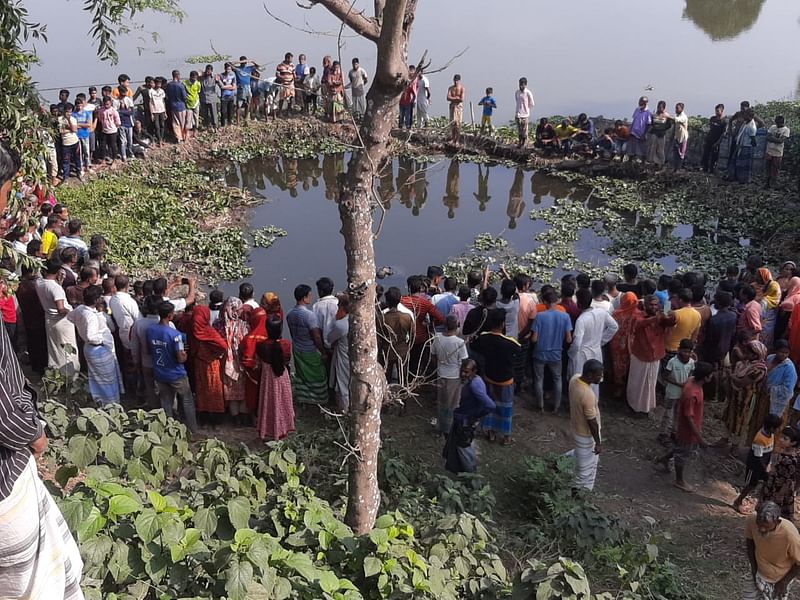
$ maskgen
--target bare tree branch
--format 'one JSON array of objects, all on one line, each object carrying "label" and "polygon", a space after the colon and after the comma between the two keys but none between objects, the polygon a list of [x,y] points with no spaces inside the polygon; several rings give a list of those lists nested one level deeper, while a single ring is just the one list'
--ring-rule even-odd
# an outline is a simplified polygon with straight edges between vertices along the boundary
[{"label": "bare tree branch", "polygon": [[[469,50],[469,45],[460,51],[449,59],[445,64],[440,67],[431,70],[427,70],[423,71],[427,74],[431,74],[441,72],[449,68],[456,60],[462,56]],[[430,63],[426,66],[430,68]]]},{"label": "bare tree branch", "polygon": [[350,28],[357,33],[365,38],[377,43],[381,35],[381,28],[376,19],[368,17],[362,11],[356,12],[352,11],[352,5],[346,0],[309,0],[307,5],[296,3],[303,8],[310,8],[318,4],[322,6],[339,19]]},{"label": "bare tree branch", "polygon": [[[264,9],[268,15],[278,22],[294,30],[313,35],[320,36],[333,37],[337,36],[337,33],[333,31],[321,31],[299,27],[287,21],[270,11],[265,3],[262,3]],[[338,37],[359,37],[355,35],[345,36],[341,36],[341,31]],[[307,9],[312,8],[311,6],[300,6]]]}]

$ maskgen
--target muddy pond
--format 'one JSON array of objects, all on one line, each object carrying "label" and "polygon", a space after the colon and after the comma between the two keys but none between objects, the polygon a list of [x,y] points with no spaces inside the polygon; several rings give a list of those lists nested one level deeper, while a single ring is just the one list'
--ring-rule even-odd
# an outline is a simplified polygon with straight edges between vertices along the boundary
[{"label": "muddy pond", "polygon": [[[380,281],[385,287],[396,285],[404,289],[406,276],[425,272],[427,265],[440,264],[467,251],[478,235],[502,236],[520,254],[531,251],[542,244],[533,238],[549,226],[536,212],[548,210],[557,201],[573,201],[590,206],[601,202],[588,197],[588,190],[542,172],[495,165],[469,163],[443,157],[436,161],[424,163],[404,158],[395,159],[381,178],[377,189],[386,210],[375,209],[376,226],[383,215],[384,222],[375,245],[377,267],[390,266],[394,274]],[[330,154],[314,159],[260,160],[230,167],[228,183],[248,190],[265,201],[250,211],[249,228],[256,229],[270,225],[286,230],[286,237],[278,238],[270,248],[254,248],[250,253],[251,280],[257,291],[273,290],[290,303],[294,286],[302,282],[312,285],[319,276],[331,276],[340,290],[346,282],[346,264],[335,196],[337,174],[344,171],[348,155]],[[603,252],[609,241],[588,227],[581,228],[573,251],[583,260],[602,267],[611,259]],[[693,234],[692,226],[679,225],[662,234],[687,238]],[[676,267],[675,259],[667,256],[660,261],[668,269]],[[637,214],[620,215],[633,227],[637,224]],[[236,291],[236,282],[222,285],[228,293]]]}]

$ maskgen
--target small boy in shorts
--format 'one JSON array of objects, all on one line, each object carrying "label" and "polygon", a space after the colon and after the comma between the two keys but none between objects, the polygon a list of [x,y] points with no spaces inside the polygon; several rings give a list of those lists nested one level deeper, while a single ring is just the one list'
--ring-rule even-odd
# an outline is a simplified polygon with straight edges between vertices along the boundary
[{"label": "small boy in shorts", "polygon": [[677,354],[668,361],[665,367],[664,382],[665,380],[664,411],[661,424],[661,432],[658,437],[658,442],[665,443],[670,441],[674,432],[676,407],[682,392],[683,387],[688,380],[695,366],[695,360],[692,356],[694,345],[690,339],[684,339],[680,342]]},{"label": "small boy in shorts", "polygon": [[492,121],[493,110],[497,108],[496,101],[492,95],[493,93],[493,88],[489,87],[485,91],[485,96],[479,101],[478,105],[483,107],[482,118],[481,122],[480,133],[483,134],[487,129],[490,135],[493,132]]}]

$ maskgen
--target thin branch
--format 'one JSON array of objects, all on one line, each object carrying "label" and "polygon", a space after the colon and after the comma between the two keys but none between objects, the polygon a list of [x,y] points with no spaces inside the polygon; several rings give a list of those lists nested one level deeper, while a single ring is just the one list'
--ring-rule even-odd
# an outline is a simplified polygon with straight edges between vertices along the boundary
[{"label": "thin branch", "polygon": [[[313,35],[320,36],[335,37],[338,33],[331,31],[320,31],[299,27],[283,19],[270,11],[265,3],[262,3],[264,9],[268,15],[278,22],[294,30]],[[308,9],[313,8],[310,6],[298,5],[302,8]],[[359,37],[356,35],[344,36],[347,37]]]},{"label": "thin branch", "polygon": [[462,56],[469,50],[469,45],[460,51],[452,57],[442,66],[432,70],[425,70],[424,72],[427,74],[431,74],[441,72],[449,68],[456,60]]},{"label": "thin branch", "polygon": [[381,32],[381,27],[375,19],[367,17],[362,11],[356,12],[352,11],[352,5],[346,0],[309,0],[307,5],[297,2],[297,5],[303,8],[310,8],[318,4],[322,6],[356,33],[374,42],[379,40]]}]

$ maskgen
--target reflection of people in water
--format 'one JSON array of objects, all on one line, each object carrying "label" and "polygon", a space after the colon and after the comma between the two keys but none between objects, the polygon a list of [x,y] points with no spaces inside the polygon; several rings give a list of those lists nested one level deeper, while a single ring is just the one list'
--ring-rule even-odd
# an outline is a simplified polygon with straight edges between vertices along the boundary
[{"label": "reflection of people in water", "polygon": [[322,175],[325,187],[325,198],[331,200],[335,200],[338,195],[338,178],[339,174],[344,173],[344,153],[324,154],[322,165]]},{"label": "reflection of people in water", "polygon": [[713,40],[721,40],[734,38],[754,25],[758,19],[764,0],[728,0],[722,4],[717,0],[687,0],[683,15],[684,19],[689,19],[709,36]]},{"label": "reflection of people in water", "polygon": [[452,160],[447,172],[446,185],[446,194],[443,199],[443,203],[448,209],[448,218],[453,219],[455,215],[455,210],[459,204],[460,180],[460,164],[458,160]]},{"label": "reflection of people in water", "polygon": [[302,159],[298,160],[298,174],[299,178],[302,183],[302,187],[304,191],[308,191],[312,187],[318,187],[319,183],[319,178],[321,174],[318,157]]},{"label": "reflection of people in water", "polygon": [[398,173],[396,181],[396,186],[399,193],[400,201],[406,208],[411,208],[411,193],[414,181],[413,176],[413,172],[414,168],[412,158],[400,156],[398,160]]},{"label": "reflection of people in water", "polygon": [[549,195],[549,189],[550,179],[540,171],[534,171],[531,177],[531,189],[533,196],[533,205],[540,205],[543,197]]},{"label": "reflection of people in water", "polygon": [[280,163],[278,158],[273,158],[263,160],[263,170],[266,177],[271,184],[283,191],[286,191],[286,188]]},{"label": "reflection of people in water", "polygon": [[507,215],[509,218],[508,229],[515,229],[517,225],[516,220],[522,216],[525,206],[523,195],[524,174],[521,167],[517,167],[513,183],[509,192],[509,200],[507,206]]},{"label": "reflection of people in water", "polygon": [[288,159],[284,156],[283,161],[283,168],[286,185],[291,197],[296,198],[298,195],[297,184],[298,186],[298,163],[297,159]]},{"label": "reflection of people in water", "polygon": [[472,194],[479,203],[479,211],[486,211],[486,205],[491,198],[488,190],[490,166],[485,166],[485,175],[484,173],[482,165],[478,164],[478,180],[477,193]]},{"label": "reflection of people in water", "polygon": [[393,160],[387,160],[380,170],[378,189],[378,193],[384,208],[388,210],[391,206],[391,201],[393,198],[395,193],[393,169],[394,164]]},{"label": "reflection of people in water", "polygon": [[425,164],[416,161],[414,162],[415,170],[413,186],[414,190],[414,210],[417,211],[413,214],[418,214],[426,202],[427,200],[427,188],[428,184],[427,177],[427,168]]}]

